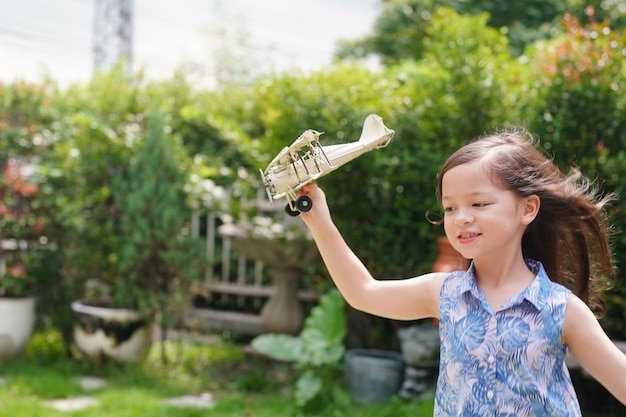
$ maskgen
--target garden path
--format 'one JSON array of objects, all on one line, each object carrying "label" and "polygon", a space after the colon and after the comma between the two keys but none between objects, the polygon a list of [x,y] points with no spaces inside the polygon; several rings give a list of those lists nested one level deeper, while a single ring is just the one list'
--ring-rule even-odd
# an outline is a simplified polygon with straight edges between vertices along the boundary
[{"label": "garden path", "polygon": [[[58,411],[67,412],[81,410],[90,407],[99,405],[99,399],[89,396],[80,396],[78,397],[66,398],[45,402],[48,406]],[[211,393],[203,393],[198,395],[188,395],[171,398],[164,400],[165,404],[174,407],[186,407],[211,408],[215,405]],[[87,376],[79,379],[79,383],[84,391],[89,392],[97,390],[106,386],[107,382],[103,379],[94,377]]]}]

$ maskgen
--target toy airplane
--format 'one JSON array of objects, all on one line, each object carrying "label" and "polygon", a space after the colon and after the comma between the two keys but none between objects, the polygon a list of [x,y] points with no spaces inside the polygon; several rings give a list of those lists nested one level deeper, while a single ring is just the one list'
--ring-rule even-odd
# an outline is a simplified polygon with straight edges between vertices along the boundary
[{"label": "toy airplane", "polygon": [[261,171],[262,180],[271,203],[275,199],[286,197],[288,201],[286,212],[292,216],[296,216],[311,209],[313,201],[307,196],[298,196],[297,192],[303,186],[331,172],[367,152],[387,146],[395,132],[384,125],[380,116],[372,114],[365,119],[362,132],[358,141],[342,144],[322,146],[319,141],[319,137],[324,133],[308,129],[289,146],[282,149],[280,153],[270,162],[265,171]]}]

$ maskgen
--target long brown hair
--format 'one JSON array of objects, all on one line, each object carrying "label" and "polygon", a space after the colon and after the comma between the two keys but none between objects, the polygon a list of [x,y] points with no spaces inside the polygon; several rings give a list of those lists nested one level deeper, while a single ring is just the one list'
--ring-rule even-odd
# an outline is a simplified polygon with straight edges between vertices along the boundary
[{"label": "long brown hair", "polygon": [[462,147],[449,157],[438,174],[437,194],[440,201],[442,193],[442,177],[450,168],[481,159],[495,183],[499,184],[521,196],[537,195],[541,202],[537,217],[527,228],[522,239],[522,249],[524,257],[541,261],[551,280],[567,286],[599,315],[602,311],[600,297],[601,284],[607,284],[614,271],[610,242],[611,228],[604,208],[607,203],[615,197],[611,194],[601,195],[598,188],[576,168],[572,168],[569,174],[565,174],[548,158],[538,150],[536,141],[530,133],[520,128],[500,130],[482,137]]}]

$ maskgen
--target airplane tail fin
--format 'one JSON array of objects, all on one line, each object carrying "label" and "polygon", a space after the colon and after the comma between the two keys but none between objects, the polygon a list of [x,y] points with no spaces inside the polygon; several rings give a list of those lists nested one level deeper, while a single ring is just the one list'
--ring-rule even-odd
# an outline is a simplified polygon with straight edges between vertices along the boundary
[{"label": "airplane tail fin", "polygon": [[395,131],[385,126],[381,117],[375,114],[370,114],[365,119],[361,135],[359,141],[367,150],[371,150],[386,147],[394,135]]}]

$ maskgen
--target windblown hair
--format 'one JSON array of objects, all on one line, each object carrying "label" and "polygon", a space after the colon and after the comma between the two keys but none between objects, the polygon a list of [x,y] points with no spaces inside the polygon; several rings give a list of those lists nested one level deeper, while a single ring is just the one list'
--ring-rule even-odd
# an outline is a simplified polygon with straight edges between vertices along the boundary
[{"label": "windblown hair", "polygon": [[614,271],[610,242],[611,229],[605,209],[606,204],[614,198],[613,194],[601,195],[597,187],[576,168],[572,168],[569,174],[565,174],[549,159],[537,149],[535,139],[527,131],[518,128],[498,131],[482,137],[462,147],[449,157],[438,174],[437,194],[440,201],[442,194],[442,178],[447,171],[457,166],[480,160],[482,166],[497,184],[522,196],[537,195],[540,199],[540,208],[536,218],[527,228],[522,239],[523,257],[541,261],[552,280],[568,287],[599,315],[603,312],[601,298],[602,286],[607,285]]}]

